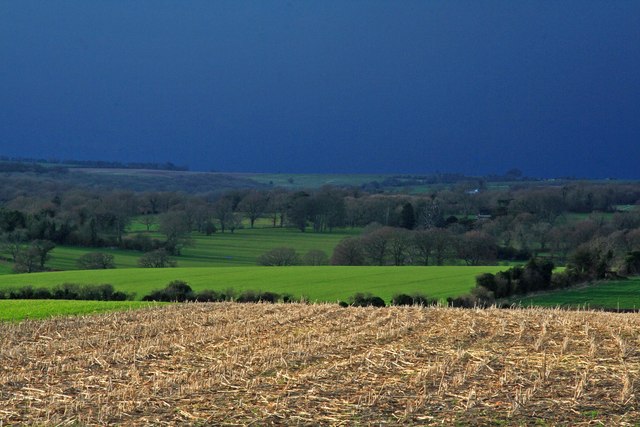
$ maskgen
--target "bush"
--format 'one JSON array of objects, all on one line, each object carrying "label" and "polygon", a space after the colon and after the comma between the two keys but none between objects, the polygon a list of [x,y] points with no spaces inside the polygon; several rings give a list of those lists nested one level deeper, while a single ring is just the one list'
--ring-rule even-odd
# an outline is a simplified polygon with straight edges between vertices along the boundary
[{"label": "bush", "polygon": [[200,302],[220,302],[226,300],[226,294],[212,290],[205,290],[198,293],[195,298],[195,301]]},{"label": "bush", "polygon": [[350,237],[342,240],[335,246],[331,259],[331,265],[347,265],[356,266],[365,264],[365,257],[360,238]]},{"label": "bush", "polygon": [[295,265],[299,264],[299,257],[295,249],[287,247],[280,247],[278,248],[274,248],[258,257],[258,264],[264,266],[288,266]]},{"label": "bush", "polygon": [[279,294],[271,292],[262,292],[260,295],[260,301],[263,302],[274,303],[278,302],[279,298],[280,298]]},{"label": "bush", "polygon": [[283,294],[281,297],[281,301],[284,303],[291,303],[296,302],[293,295],[289,294]]},{"label": "bush", "polygon": [[280,298],[279,294],[271,292],[262,292],[250,290],[246,290],[239,295],[236,299],[236,302],[243,303],[253,303],[264,302],[273,303],[277,302]]},{"label": "bush", "polygon": [[477,303],[474,297],[470,294],[466,294],[453,298],[449,297],[447,300],[449,307],[471,308],[476,307]]},{"label": "bush", "polygon": [[349,300],[351,306],[362,307],[372,306],[375,307],[385,307],[386,305],[383,299],[377,296],[375,296],[369,293],[363,294],[365,293],[355,293]]},{"label": "bush", "polygon": [[260,301],[259,296],[257,292],[252,290],[248,290],[244,291],[237,297],[235,301],[241,303],[256,303]]},{"label": "bush", "polygon": [[5,292],[2,297],[4,299],[52,299],[52,295],[50,290],[45,288],[34,288],[30,286],[26,286],[21,288],[15,289],[11,289]]},{"label": "bush", "polygon": [[397,294],[393,296],[392,301],[392,305],[397,306],[409,305],[410,306],[414,305],[427,306],[438,305],[438,299],[428,297],[428,296],[418,293],[412,295],[404,294]]},{"label": "bush", "polygon": [[391,304],[395,306],[402,306],[413,305],[413,299],[410,295],[404,294],[396,294],[392,297],[392,301]]},{"label": "bush", "polygon": [[90,252],[92,253],[87,253],[78,258],[77,262],[78,268],[88,270],[91,269],[111,269],[115,268],[114,257],[113,255],[99,252]]},{"label": "bush", "polygon": [[304,255],[302,264],[307,265],[314,266],[325,265],[329,265],[329,259],[327,255],[324,251],[320,250],[310,250]]},{"label": "bush", "polygon": [[185,282],[180,280],[176,280],[169,283],[166,288],[152,292],[152,293],[143,297],[143,301],[179,302],[192,301],[196,301],[196,296],[193,292],[192,288]]},{"label": "bush", "polygon": [[164,249],[158,249],[151,252],[145,253],[138,261],[139,266],[145,268],[161,268],[174,267],[178,264],[171,259],[168,252]]},{"label": "bush", "polygon": [[30,286],[10,290],[4,293],[0,293],[0,299],[54,299],[77,300],[110,301],[122,301],[133,298],[133,294],[129,295],[123,292],[115,291],[111,284],[90,285],[92,284],[83,285],[71,283],[64,283],[55,286],[51,290],[44,288],[34,288]]},{"label": "bush", "polygon": [[140,233],[136,233],[133,237],[127,237],[123,239],[120,245],[120,248],[124,249],[141,251],[142,252],[148,252],[159,249],[163,243],[157,239],[153,239],[149,236],[145,234]]}]

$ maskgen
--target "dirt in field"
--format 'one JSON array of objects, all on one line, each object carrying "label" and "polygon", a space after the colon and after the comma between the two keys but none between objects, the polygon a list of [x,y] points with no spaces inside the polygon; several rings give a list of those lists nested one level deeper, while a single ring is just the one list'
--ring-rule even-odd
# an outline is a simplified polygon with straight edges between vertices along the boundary
[{"label": "dirt in field", "polygon": [[319,425],[557,425],[633,425],[639,422],[640,315],[548,310],[470,310],[435,308],[344,309],[334,305],[183,304],[169,307],[88,317],[0,324],[0,424],[163,425]]}]

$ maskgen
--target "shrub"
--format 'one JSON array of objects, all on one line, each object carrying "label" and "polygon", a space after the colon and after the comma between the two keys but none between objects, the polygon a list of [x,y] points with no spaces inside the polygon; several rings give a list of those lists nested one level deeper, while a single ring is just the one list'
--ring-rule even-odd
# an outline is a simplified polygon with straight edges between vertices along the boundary
[{"label": "shrub", "polygon": [[356,266],[365,264],[365,258],[364,253],[360,239],[353,237],[342,239],[335,247],[331,259],[331,265],[347,265]]},{"label": "shrub", "polygon": [[271,292],[262,292],[250,290],[246,290],[237,297],[236,302],[245,303],[253,303],[264,302],[273,303],[277,302],[280,298],[279,294]]},{"label": "shrub", "polygon": [[153,239],[149,236],[145,234],[140,233],[136,233],[133,237],[127,237],[123,239],[119,247],[123,249],[135,250],[143,252],[148,252],[161,248],[162,242],[157,239]]},{"label": "shrub", "polygon": [[404,294],[395,294],[392,299],[392,305],[396,306],[413,305],[413,299],[410,295]]},{"label": "shrub", "polygon": [[186,282],[180,280],[176,280],[169,283],[166,288],[152,292],[152,293],[143,297],[143,301],[152,301],[175,302],[193,301],[197,299],[191,288]]},{"label": "shrub", "polygon": [[324,265],[329,265],[329,259],[327,255],[324,251],[320,250],[310,250],[304,255],[302,264],[307,265],[315,266]]},{"label": "shrub", "polygon": [[161,268],[174,267],[178,264],[171,259],[168,252],[164,249],[158,249],[151,252],[145,253],[138,261],[139,266],[145,268]]},{"label": "shrub", "polygon": [[470,292],[475,301],[474,302],[476,306],[482,307],[486,307],[491,305],[495,303],[494,293],[490,291],[483,287],[476,287]]},{"label": "shrub", "polygon": [[111,269],[115,268],[114,257],[113,255],[99,252],[90,252],[92,253],[87,253],[78,258],[77,262],[78,268],[88,270],[91,269]]},{"label": "shrub", "polygon": [[64,283],[56,286],[52,290],[53,298],[58,299],[75,300],[79,299],[80,289],[80,285],[73,283]]},{"label": "shrub", "polygon": [[438,299],[429,297],[425,295],[418,293],[410,295],[406,294],[397,294],[393,296],[392,301],[392,305],[398,306],[407,305],[411,305],[430,306],[438,304]]},{"label": "shrub", "polygon": [[295,265],[299,264],[299,257],[295,249],[287,247],[280,247],[278,248],[274,248],[258,257],[258,264],[264,266],[288,266]]},{"label": "shrub", "polygon": [[260,295],[260,301],[263,302],[276,303],[279,299],[280,298],[279,294],[271,292],[262,292]]},{"label": "shrub", "polygon": [[385,307],[386,305],[383,299],[377,296],[375,296],[369,293],[355,293],[349,300],[351,306],[362,307],[372,306],[377,307]]},{"label": "shrub", "polygon": [[291,303],[295,302],[294,296],[290,294],[283,294],[281,297],[281,301],[284,303]]},{"label": "shrub", "polygon": [[257,292],[252,290],[245,290],[239,295],[238,296],[235,301],[241,303],[255,303],[259,302],[259,296]]},{"label": "shrub", "polygon": [[87,284],[83,285],[71,283],[64,283],[55,286],[51,289],[41,288],[34,288],[30,286],[14,289],[0,293],[0,299],[55,299],[78,300],[111,301],[122,301],[133,298],[133,294],[129,295],[123,292],[115,291],[111,284],[103,284],[97,285]]},{"label": "shrub", "polygon": [[212,290],[205,290],[198,293],[195,298],[195,301],[200,302],[216,302],[225,301],[225,296],[223,293]]},{"label": "shrub", "polygon": [[3,293],[3,299],[52,299],[52,295],[50,290],[45,288],[34,288],[30,286],[26,286],[24,287],[15,289],[11,289]]},{"label": "shrub", "polygon": [[474,297],[470,294],[466,294],[453,298],[449,297],[447,300],[449,306],[452,307],[468,308],[472,308],[476,306],[476,301]]}]

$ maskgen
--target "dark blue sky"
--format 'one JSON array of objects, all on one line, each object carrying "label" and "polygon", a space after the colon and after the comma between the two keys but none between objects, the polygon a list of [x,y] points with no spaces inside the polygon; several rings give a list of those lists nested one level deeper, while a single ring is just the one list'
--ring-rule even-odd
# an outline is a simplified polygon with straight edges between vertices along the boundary
[{"label": "dark blue sky", "polygon": [[563,176],[640,178],[640,1],[344,1],[86,1],[56,1],[0,0],[0,154],[11,156],[136,161],[170,161],[202,170],[272,172],[367,172],[396,173],[461,172],[471,174],[500,173],[517,166],[530,176]]}]

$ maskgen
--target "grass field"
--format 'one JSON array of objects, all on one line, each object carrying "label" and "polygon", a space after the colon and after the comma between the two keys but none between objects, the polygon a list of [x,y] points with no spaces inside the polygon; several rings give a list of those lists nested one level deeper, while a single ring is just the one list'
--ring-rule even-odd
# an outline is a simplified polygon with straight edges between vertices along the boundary
[{"label": "grass field", "polygon": [[0,419],[7,425],[293,425],[550,426],[637,425],[640,415],[640,315],[549,310],[470,310],[438,308],[341,308],[336,305],[266,304],[223,304],[176,304],[158,308],[83,317],[0,324]]},{"label": "grass field", "polygon": [[[175,257],[179,267],[243,266],[256,265],[259,256],[271,249],[284,246],[296,249],[301,256],[312,249],[322,250],[330,257],[334,248],[340,240],[346,237],[359,234],[361,230],[357,229],[348,229],[338,230],[332,233],[315,233],[309,232],[303,233],[297,230],[288,228],[249,228],[237,230],[233,233],[216,233],[210,236],[197,233],[193,233],[193,245],[183,249],[181,256]],[[135,251],[129,251],[116,249],[67,247],[57,247],[52,251],[50,260],[46,266],[56,270],[70,270],[77,269],[76,261],[82,255],[88,252],[103,252],[113,254],[115,263],[117,268],[133,268],[138,266],[137,262],[142,253]],[[162,238],[159,234],[150,233],[151,237]],[[3,270],[0,265],[0,274],[8,272]]]},{"label": "grass field", "polygon": [[515,303],[525,306],[568,307],[583,307],[617,309],[640,309],[640,277],[628,280],[601,282],[595,284],[557,291],[514,300]]},{"label": "grass field", "polygon": [[49,287],[63,283],[95,284],[110,283],[118,290],[135,293],[138,299],[154,290],[162,288],[172,280],[183,280],[189,283],[194,290],[212,289],[221,290],[232,288],[237,291],[250,289],[290,294],[298,298],[303,296],[312,301],[326,301],[333,302],[345,299],[357,292],[370,292],[381,297],[389,302],[394,293],[407,293],[420,292],[433,297],[444,298],[468,292],[475,284],[475,276],[484,272],[497,272],[503,267],[462,267],[454,266],[432,267],[343,267],[324,266],[320,267],[235,267],[144,269],[128,269],[73,271],[38,273],[0,276],[0,289],[30,285],[36,287]]},{"label": "grass field", "polygon": [[0,262],[0,275],[13,273],[12,272],[12,266],[7,263],[3,262]]},{"label": "grass field", "polygon": [[77,315],[87,315],[111,311],[136,309],[158,305],[157,303],[151,303],[135,301],[78,301],[56,300],[0,300],[0,321],[14,321],[26,319],[40,319],[54,316]]}]

